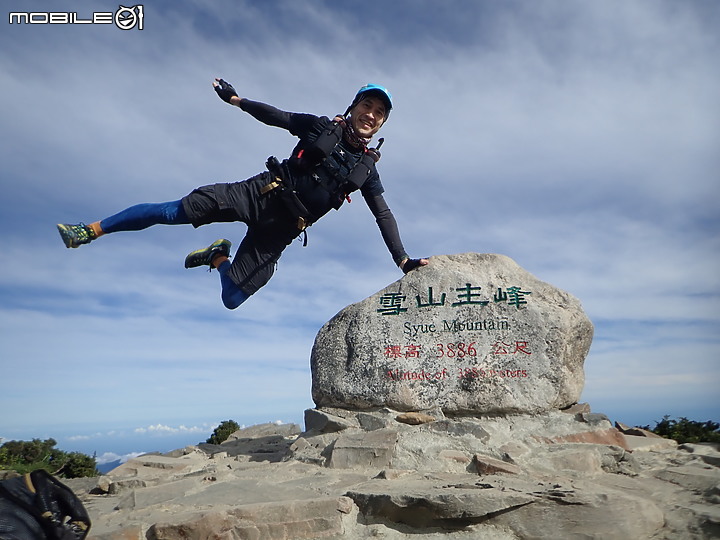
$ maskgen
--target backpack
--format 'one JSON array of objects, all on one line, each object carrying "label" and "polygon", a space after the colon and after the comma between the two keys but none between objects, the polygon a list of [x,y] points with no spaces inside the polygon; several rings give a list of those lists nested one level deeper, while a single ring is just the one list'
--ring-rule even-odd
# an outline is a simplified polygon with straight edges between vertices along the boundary
[{"label": "backpack", "polygon": [[0,482],[0,540],[83,540],[87,535],[91,525],[89,517],[82,503],[72,490],[60,482],[44,470],[37,470],[23,476],[12,478]]}]

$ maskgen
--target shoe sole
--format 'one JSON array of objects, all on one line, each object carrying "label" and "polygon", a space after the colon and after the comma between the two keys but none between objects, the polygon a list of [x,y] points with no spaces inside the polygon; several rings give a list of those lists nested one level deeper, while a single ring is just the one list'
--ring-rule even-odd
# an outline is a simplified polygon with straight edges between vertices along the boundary
[{"label": "shoe sole", "polygon": [[228,256],[232,245],[230,241],[225,239],[221,239],[216,241],[208,247],[196,250],[187,255],[185,261],[185,267],[186,269],[209,265],[209,262],[197,262],[199,263],[190,262],[191,259],[196,257],[198,258],[207,259],[208,255],[214,252],[221,252],[227,256]]}]

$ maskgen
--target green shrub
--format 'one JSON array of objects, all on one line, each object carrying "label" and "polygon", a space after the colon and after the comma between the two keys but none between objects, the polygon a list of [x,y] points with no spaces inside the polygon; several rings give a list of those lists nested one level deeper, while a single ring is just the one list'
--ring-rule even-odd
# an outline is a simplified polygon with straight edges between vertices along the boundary
[{"label": "green shrub", "polygon": [[66,478],[73,478],[98,476],[95,458],[79,452],[71,452],[63,455],[63,463],[61,467],[58,471]]},{"label": "green shrub", "polygon": [[653,432],[663,437],[675,440],[679,443],[720,442],[720,424],[712,421],[702,422],[692,421],[682,416],[679,420],[671,419],[669,415],[665,415],[660,422],[656,422],[656,426],[653,429],[648,426],[641,426],[645,429]]},{"label": "green shrub", "polygon": [[220,425],[216,427],[213,433],[206,441],[207,443],[212,444],[220,444],[228,439],[231,434],[240,429],[240,426],[233,420],[228,420],[220,423]]},{"label": "green shrub", "polygon": [[55,448],[56,441],[51,438],[43,441],[39,439],[33,439],[29,441],[9,441],[0,446],[0,468],[14,470],[21,474],[25,474],[34,470],[43,469],[54,475],[70,478],[93,476],[98,476],[95,458],[78,452],[65,452]]}]

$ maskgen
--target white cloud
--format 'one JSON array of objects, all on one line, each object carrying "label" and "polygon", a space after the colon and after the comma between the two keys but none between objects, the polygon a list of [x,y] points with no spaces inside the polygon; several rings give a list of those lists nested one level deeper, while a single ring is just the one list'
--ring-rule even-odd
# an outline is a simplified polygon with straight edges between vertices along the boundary
[{"label": "white cloud", "polygon": [[145,434],[145,433],[161,435],[174,435],[180,433],[205,433],[209,430],[207,426],[196,426],[188,427],[184,425],[180,425],[176,427],[160,424],[156,424],[154,425],[150,425],[146,427],[140,427],[135,429],[134,432],[138,434]]},{"label": "white cloud", "polygon": [[96,433],[88,435],[72,435],[65,438],[69,441],[75,442],[82,441],[89,441],[89,440],[101,438],[105,436],[112,436],[111,433],[104,434],[100,432],[96,432]]}]

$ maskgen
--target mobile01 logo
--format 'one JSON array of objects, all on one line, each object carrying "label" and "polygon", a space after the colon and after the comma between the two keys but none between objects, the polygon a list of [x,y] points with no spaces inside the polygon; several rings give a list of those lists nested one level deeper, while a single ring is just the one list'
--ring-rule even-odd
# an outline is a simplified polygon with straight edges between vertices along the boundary
[{"label": "mobile01 logo", "polygon": [[121,30],[130,30],[134,28],[142,31],[144,27],[144,5],[138,5],[127,7],[120,5],[116,12],[94,12],[89,16],[83,16],[75,12],[9,12],[9,24],[113,24]]}]

